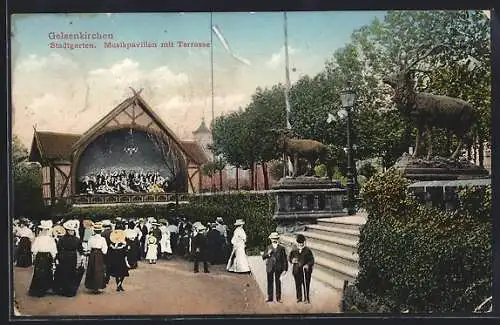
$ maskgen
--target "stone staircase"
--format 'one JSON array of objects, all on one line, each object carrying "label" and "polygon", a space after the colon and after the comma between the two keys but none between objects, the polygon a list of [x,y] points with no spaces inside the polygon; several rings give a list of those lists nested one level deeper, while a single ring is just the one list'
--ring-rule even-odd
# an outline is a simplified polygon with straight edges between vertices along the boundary
[{"label": "stone staircase", "polygon": [[295,236],[302,233],[306,238],[306,245],[313,251],[315,262],[313,277],[325,284],[339,290],[343,289],[344,280],[353,281],[356,279],[358,272],[358,258],[357,249],[360,228],[366,221],[366,213],[359,213],[354,216],[326,218],[318,219],[316,225],[308,225],[304,231],[300,231],[293,234],[280,235],[280,241],[289,253],[295,243]]}]

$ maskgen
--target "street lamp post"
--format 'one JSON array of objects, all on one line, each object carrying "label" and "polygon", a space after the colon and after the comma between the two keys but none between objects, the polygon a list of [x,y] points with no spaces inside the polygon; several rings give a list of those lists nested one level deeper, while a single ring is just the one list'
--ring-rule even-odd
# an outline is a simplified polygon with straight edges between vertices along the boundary
[{"label": "street lamp post", "polygon": [[352,120],[351,119],[351,111],[355,105],[356,95],[349,82],[347,86],[340,94],[342,104],[342,108],[346,111],[347,115],[347,154],[348,158],[347,175],[348,180],[347,181],[348,215],[354,215],[356,212],[354,198],[355,183],[354,180],[353,153],[353,147],[351,139]]}]

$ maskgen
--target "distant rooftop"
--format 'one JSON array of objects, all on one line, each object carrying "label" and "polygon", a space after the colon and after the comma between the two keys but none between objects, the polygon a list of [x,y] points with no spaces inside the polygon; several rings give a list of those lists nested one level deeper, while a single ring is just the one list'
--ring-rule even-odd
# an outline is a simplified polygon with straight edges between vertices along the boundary
[{"label": "distant rooftop", "polygon": [[200,125],[197,130],[196,130],[192,132],[194,135],[201,133],[210,133],[210,131],[206,125],[204,118],[203,117]]}]

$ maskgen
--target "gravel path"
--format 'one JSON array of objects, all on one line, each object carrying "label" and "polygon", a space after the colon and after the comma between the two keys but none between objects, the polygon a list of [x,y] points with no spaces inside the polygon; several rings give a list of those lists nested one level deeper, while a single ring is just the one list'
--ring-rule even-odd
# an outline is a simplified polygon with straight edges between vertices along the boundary
[{"label": "gravel path", "polygon": [[23,315],[35,316],[116,315],[205,315],[230,314],[330,313],[337,312],[337,304],[314,303],[310,305],[292,303],[274,304],[264,303],[265,298],[253,275],[240,275],[226,272],[224,265],[211,266],[210,273],[192,273],[193,263],[180,259],[174,259],[169,261],[160,261],[156,264],[139,263],[139,268],[130,271],[130,277],[126,278],[124,284],[125,292],[116,292],[116,285],[113,278],[102,294],[96,295],[89,293],[82,283],[77,296],[70,298],[49,294],[42,298],[31,297],[27,294],[32,274],[32,268],[14,268],[14,285],[19,312]]}]

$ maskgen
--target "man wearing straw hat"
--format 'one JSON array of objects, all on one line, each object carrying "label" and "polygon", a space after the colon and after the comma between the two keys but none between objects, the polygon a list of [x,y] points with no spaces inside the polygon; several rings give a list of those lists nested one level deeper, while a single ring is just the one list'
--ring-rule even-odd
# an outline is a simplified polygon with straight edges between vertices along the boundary
[{"label": "man wearing straw hat", "polygon": [[280,303],[281,301],[281,277],[284,276],[288,269],[288,263],[285,248],[278,243],[279,235],[276,231],[270,234],[269,239],[271,240],[271,244],[267,247],[266,251],[261,253],[264,260],[266,260],[267,284],[268,297],[266,302],[272,302],[274,294],[274,283],[276,287],[276,301]]},{"label": "man wearing straw hat", "polygon": [[310,298],[309,293],[311,277],[314,263],[314,257],[312,252],[309,248],[305,246],[305,235],[299,234],[296,239],[297,245],[294,249],[290,252],[289,259],[293,266],[292,273],[294,277],[295,281],[296,289],[296,293],[297,303],[301,302],[303,297],[305,303],[310,303]]}]

